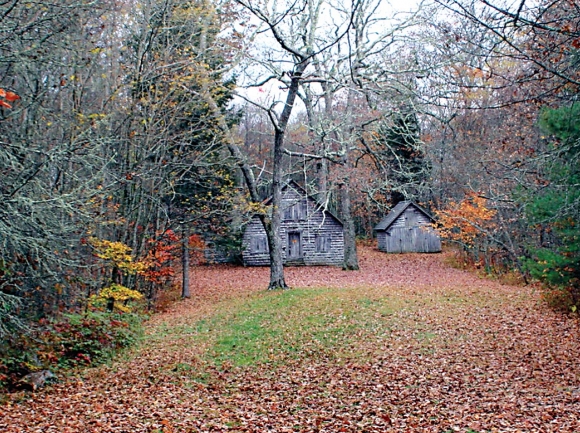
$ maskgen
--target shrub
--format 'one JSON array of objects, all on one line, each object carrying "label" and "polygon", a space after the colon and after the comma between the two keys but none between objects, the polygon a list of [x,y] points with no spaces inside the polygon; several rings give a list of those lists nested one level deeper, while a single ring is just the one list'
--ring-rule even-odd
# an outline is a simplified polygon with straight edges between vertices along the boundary
[{"label": "shrub", "polygon": [[53,345],[60,348],[59,364],[64,365],[89,364],[100,363],[109,358],[115,351],[130,346],[135,343],[138,337],[138,320],[136,316],[129,314],[109,314],[101,312],[90,312],[82,315],[76,314],[65,315],[63,320],[51,325],[52,331],[48,337],[53,340]]},{"label": "shrub", "polygon": [[118,351],[136,343],[141,333],[141,323],[143,317],[135,314],[121,313],[89,312],[82,314],[65,314],[59,320],[41,321],[34,330],[21,337],[8,339],[7,344],[0,348],[0,387],[11,389],[18,383],[19,379],[29,373],[44,369],[69,368],[81,365],[96,365],[109,359]]},{"label": "shrub", "polygon": [[547,305],[554,310],[560,312],[567,313],[571,311],[574,313],[577,309],[573,299],[571,293],[567,290],[560,288],[549,287],[545,286],[542,294],[542,298]]},{"label": "shrub", "polygon": [[118,284],[113,284],[101,290],[99,294],[91,296],[89,300],[89,305],[94,308],[101,310],[106,309],[109,311],[115,311],[128,313],[132,311],[131,305],[128,305],[130,301],[143,299],[143,294],[137,291]]}]

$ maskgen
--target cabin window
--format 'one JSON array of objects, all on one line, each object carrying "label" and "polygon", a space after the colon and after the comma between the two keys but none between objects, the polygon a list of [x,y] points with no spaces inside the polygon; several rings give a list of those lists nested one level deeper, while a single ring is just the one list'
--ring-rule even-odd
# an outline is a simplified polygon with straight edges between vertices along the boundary
[{"label": "cabin window", "polygon": [[268,244],[266,236],[259,236],[259,235],[253,237],[251,243],[251,248],[253,252],[257,253],[261,253],[268,252]]},{"label": "cabin window", "polygon": [[301,221],[306,220],[307,212],[307,201],[303,200],[285,209],[284,214],[284,221]]},{"label": "cabin window", "polygon": [[289,207],[284,210],[284,220],[286,221],[290,221],[292,220],[293,212],[293,206]]},{"label": "cabin window", "polygon": [[330,252],[331,248],[331,236],[326,234],[322,235],[317,235],[315,236],[315,240],[316,252],[319,253],[325,253]]}]

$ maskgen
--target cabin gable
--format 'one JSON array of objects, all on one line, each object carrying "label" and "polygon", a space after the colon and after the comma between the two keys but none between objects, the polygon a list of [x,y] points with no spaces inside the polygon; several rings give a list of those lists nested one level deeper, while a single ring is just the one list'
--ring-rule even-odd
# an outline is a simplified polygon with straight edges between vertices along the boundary
[{"label": "cabin gable", "polygon": [[433,218],[425,211],[420,207],[414,203],[409,201],[404,201],[396,205],[393,209],[375,228],[377,234],[378,250],[390,253],[404,253],[413,252],[426,253],[441,252],[441,243],[439,235],[432,226]]},{"label": "cabin gable", "polygon": [[[295,183],[291,182],[283,188],[281,205],[282,219],[279,234],[282,244],[283,261],[287,265],[329,265],[342,266],[344,253],[343,223],[330,212],[326,210]],[[250,266],[268,266],[270,262],[266,233],[258,216],[254,216],[244,231],[242,246],[244,264]]]}]

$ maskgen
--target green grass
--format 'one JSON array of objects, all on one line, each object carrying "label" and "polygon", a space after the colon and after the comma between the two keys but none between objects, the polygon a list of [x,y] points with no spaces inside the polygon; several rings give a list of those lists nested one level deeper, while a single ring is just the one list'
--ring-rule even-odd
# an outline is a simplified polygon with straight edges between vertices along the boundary
[{"label": "green grass", "polygon": [[198,342],[210,343],[205,356],[207,362],[218,366],[225,363],[235,366],[247,366],[262,363],[279,363],[291,358],[317,355],[348,356],[360,340],[372,334],[376,339],[389,333],[389,316],[400,307],[396,302],[368,289],[331,289],[294,289],[281,292],[265,292],[229,308],[224,312],[187,328]]}]

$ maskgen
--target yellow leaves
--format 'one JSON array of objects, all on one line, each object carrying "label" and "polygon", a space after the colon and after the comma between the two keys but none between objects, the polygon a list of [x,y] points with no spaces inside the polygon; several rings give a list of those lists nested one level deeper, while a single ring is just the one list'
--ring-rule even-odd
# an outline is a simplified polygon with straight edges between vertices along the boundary
[{"label": "yellow leaves", "polygon": [[468,245],[473,245],[475,239],[481,232],[494,226],[492,220],[497,212],[487,207],[487,200],[476,193],[472,192],[464,199],[458,203],[452,201],[445,210],[436,211],[441,228],[441,234],[445,237],[449,239],[462,242]]},{"label": "yellow leaves", "polygon": [[[94,255],[99,258],[107,262],[108,265],[119,270],[125,274],[142,274],[148,270],[148,265],[141,261],[135,262],[131,255],[131,248],[121,242],[117,242],[99,239],[95,237],[89,237],[88,242],[94,249]],[[128,301],[142,299],[143,295],[139,292],[116,283],[112,283],[111,285],[102,289],[98,295],[94,295],[89,298],[89,306],[100,309],[106,306],[120,311],[127,312],[131,311],[131,307],[127,305]]]},{"label": "yellow leaves", "polygon": [[76,116],[80,126],[88,122],[90,122],[91,125],[95,125],[96,122],[105,118],[107,114],[101,113],[93,113],[86,115],[80,112],[79,112],[75,114],[77,115]]},{"label": "yellow leaves", "polygon": [[137,291],[118,284],[112,284],[112,285],[101,290],[98,295],[92,295],[89,300],[89,305],[94,308],[100,309],[104,307],[108,302],[112,302],[115,309],[124,312],[131,312],[131,307],[126,303],[131,300],[139,300],[143,298],[143,294]]},{"label": "yellow leaves", "polygon": [[146,265],[140,262],[134,262],[131,254],[131,248],[120,242],[116,242],[105,240],[101,240],[94,237],[89,238],[89,242],[95,250],[95,255],[101,259],[109,261],[123,272],[127,274],[135,274],[140,273],[146,270]]},{"label": "yellow leaves", "polygon": [[268,211],[268,206],[264,205],[263,203],[259,203],[247,202],[244,211],[250,214],[266,214]]}]

